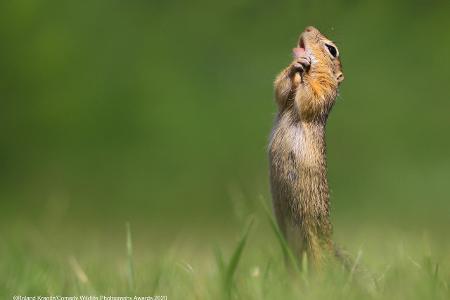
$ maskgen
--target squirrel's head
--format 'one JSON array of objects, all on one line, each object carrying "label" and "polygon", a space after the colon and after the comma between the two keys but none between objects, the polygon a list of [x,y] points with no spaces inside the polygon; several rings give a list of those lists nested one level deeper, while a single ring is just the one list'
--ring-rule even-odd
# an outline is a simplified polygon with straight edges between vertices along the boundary
[{"label": "squirrel's head", "polygon": [[295,78],[297,85],[296,103],[302,118],[313,119],[326,117],[334,103],[337,93],[339,84],[343,81],[344,77],[342,70],[338,49],[334,43],[323,35],[315,28],[311,26],[306,28],[300,36],[297,47],[293,49],[294,60],[294,65],[299,71]]}]

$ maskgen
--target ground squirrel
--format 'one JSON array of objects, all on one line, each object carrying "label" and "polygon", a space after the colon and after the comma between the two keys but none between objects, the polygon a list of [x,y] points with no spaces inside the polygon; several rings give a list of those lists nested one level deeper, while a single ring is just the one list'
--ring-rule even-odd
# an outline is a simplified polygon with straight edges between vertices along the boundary
[{"label": "ground squirrel", "polygon": [[331,239],[332,229],[329,213],[329,191],[327,179],[325,132],[326,121],[336,99],[339,85],[344,78],[339,57],[339,52],[335,44],[313,27],[307,27],[300,37],[297,47],[293,49],[294,61],[277,76],[274,85],[278,112],[272,132],[269,147],[271,189],[275,214],[281,231],[297,256],[301,256],[305,252],[314,267],[322,265],[325,258],[336,253]]}]

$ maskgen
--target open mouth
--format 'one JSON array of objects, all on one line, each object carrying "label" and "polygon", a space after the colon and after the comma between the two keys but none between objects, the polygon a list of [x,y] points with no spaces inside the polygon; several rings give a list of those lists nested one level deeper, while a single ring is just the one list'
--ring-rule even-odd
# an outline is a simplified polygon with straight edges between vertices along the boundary
[{"label": "open mouth", "polygon": [[303,35],[301,35],[296,48],[293,48],[293,55],[295,60],[294,65],[295,68],[300,71],[301,75],[309,70],[309,69],[311,65],[311,59],[307,53],[306,48],[305,41],[303,37]]},{"label": "open mouth", "polygon": [[305,50],[305,44],[303,36],[301,36],[298,43],[299,48],[303,48],[301,49]]},{"label": "open mouth", "polygon": [[300,36],[299,42],[297,47],[293,49],[293,52],[294,58],[299,59],[305,58],[306,56],[306,51],[305,42],[303,38],[303,36]]}]

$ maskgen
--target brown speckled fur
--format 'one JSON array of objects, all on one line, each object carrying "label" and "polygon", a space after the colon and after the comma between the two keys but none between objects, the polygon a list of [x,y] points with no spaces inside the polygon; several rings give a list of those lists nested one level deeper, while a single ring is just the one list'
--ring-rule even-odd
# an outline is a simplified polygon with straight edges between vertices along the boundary
[{"label": "brown speckled fur", "polygon": [[339,56],[333,57],[324,43],[335,45],[313,27],[309,27],[302,33],[301,38],[311,63],[305,71],[298,69],[297,58],[278,75],[275,81],[275,96],[278,107],[278,112],[272,132],[269,148],[271,189],[275,214],[280,228],[294,252],[299,258],[305,251],[313,267],[320,267],[327,256],[333,254],[332,233],[332,226],[330,222],[329,201],[329,191],[327,179],[326,149],[325,140],[325,127],[328,115],[335,101],[339,84],[343,78]]}]

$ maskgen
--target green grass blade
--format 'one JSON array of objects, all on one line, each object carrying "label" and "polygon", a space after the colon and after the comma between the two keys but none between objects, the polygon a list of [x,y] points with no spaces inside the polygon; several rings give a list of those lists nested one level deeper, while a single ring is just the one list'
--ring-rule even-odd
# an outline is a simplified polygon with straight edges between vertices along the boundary
[{"label": "green grass blade", "polygon": [[159,286],[161,279],[163,271],[163,267],[160,266],[157,271],[155,276],[151,282],[150,287],[151,294],[157,294],[157,290]]},{"label": "green grass blade", "polygon": [[228,295],[229,297],[231,295],[231,291],[233,280],[233,278],[240,260],[248,237],[248,235],[253,223],[253,219],[251,219],[251,220],[240,240],[237,245],[236,249],[234,251],[226,270],[224,280],[225,280],[224,284]]},{"label": "green grass blade", "polygon": [[225,277],[225,271],[226,269],[225,264],[222,253],[219,247],[216,245],[214,248],[214,255],[219,272],[222,279],[226,278]]},{"label": "green grass blade", "polygon": [[126,225],[126,247],[127,251],[128,271],[128,287],[130,291],[134,291],[135,284],[134,275],[133,255],[132,242],[131,231],[129,222],[127,222]]},{"label": "green grass blade", "polygon": [[272,215],[272,213],[265,203],[263,199],[261,197],[261,203],[265,213],[269,221],[271,227],[276,236],[282,251],[284,257],[286,262],[289,262],[290,265],[292,265],[296,273],[300,274],[301,273],[299,267],[298,261],[297,259],[292,252],[286,240],[280,230],[275,220]]},{"label": "green grass blade", "polygon": [[306,285],[308,285],[309,267],[308,257],[306,252],[303,252],[302,255],[302,265],[301,263],[302,271],[302,278]]}]

